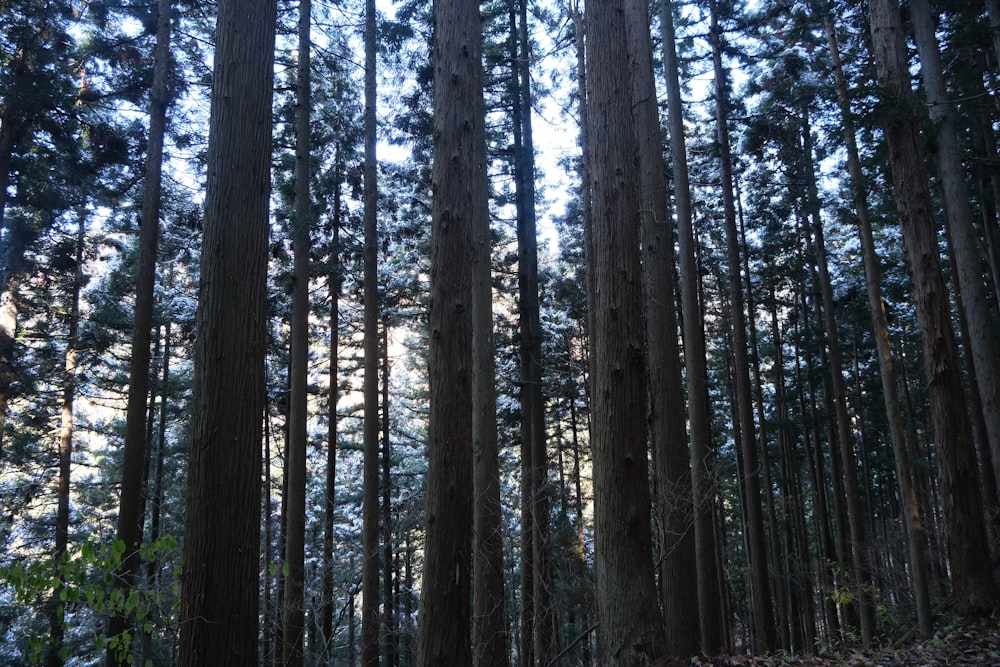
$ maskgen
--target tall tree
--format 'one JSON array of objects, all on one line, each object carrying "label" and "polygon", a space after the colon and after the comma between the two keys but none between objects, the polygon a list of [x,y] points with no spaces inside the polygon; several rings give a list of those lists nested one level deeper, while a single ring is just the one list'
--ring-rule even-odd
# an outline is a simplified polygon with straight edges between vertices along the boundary
[{"label": "tall tree", "polygon": [[988,560],[981,556],[988,551],[971,429],[966,412],[957,344],[951,320],[948,295],[942,274],[931,201],[919,133],[917,112],[911,89],[900,9],[894,0],[871,0],[869,7],[871,34],[882,101],[887,105],[883,118],[897,208],[920,330],[937,452],[938,476],[944,512],[954,607],[962,615],[993,612],[1000,597]]},{"label": "tall tree", "polygon": [[218,2],[201,272],[195,348],[194,390],[181,601],[181,630],[178,663],[183,667],[251,665],[258,662],[261,438],[265,396],[266,298],[274,46],[276,13],[275,0],[222,0]]},{"label": "tall tree", "polygon": [[502,511],[498,451],[496,372],[493,314],[492,248],[489,216],[477,215],[472,219],[475,256],[471,312],[472,316],[473,375],[472,396],[473,405],[472,428],[474,465],[473,594],[473,663],[479,667],[502,667],[507,664],[507,636],[504,609],[504,579]]},{"label": "tall tree", "polygon": [[[498,440],[496,372],[496,347],[494,335],[493,303],[492,240],[489,216],[478,213],[471,219],[474,256],[472,298],[472,412],[473,480],[474,496],[473,519],[473,664],[479,667],[502,667],[506,665],[508,644],[504,592],[503,525]],[[515,118],[514,133],[521,131]],[[512,1],[509,7],[513,21],[514,5]],[[522,541],[522,563],[525,555]],[[522,506],[522,515],[528,510]]]},{"label": "tall tree", "polygon": [[432,174],[431,282],[429,364],[430,409],[428,431],[428,466],[426,482],[426,525],[423,579],[418,622],[416,664],[426,667],[446,664],[460,667],[471,664],[470,621],[473,503],[472,390],[472,302],[475,255],[473,230],[482,228],[481,216],[487,216],[486,140],[482,77],[482,32],[478,1],[470,0],[437,0],[434,5],[435,23],[433,53],[434,81],[434,152]]},{"label": "tall tree", "polygon": [[1000,384],[1000,347],[991,315],[978,234],[973,226],[971,201],[962,160],[952,105],[945,83],[944,69],[936,34],[937,20],[928,0],[914,0],[911,4],[911,15],[916,43],[920,57],[928,113],[935,128],[938,174],[944,197],[945,218],[948,225],[950,241],[955,260],[954,273],[968,327],[967,343],[974,368],[986,429],[984,436],[991,453],[995,476],[1000,477]]},{"label": "tall tree", "polygon": [[648,3],[641,0],[627,0],[629,52],[632,94],[632,116],[639,169],[640,215],[646,339],[649,436],[656,468],[656,502],[663,531],[660,536],[663,561],[661,588],[666,630],[666,650],[671,655],[687,657],[698,652],[697,597],[693,543],[685,519],[690,516],[691,481],[685,420],[675,299],[673,241],[670,227],[664,173],[662,138],[656,93]]},{"label": "tall tree", "polygon": [[[61,420],[59,432],[59,466],[54,558],[57,568],[66,555],[69,543],[71,471],[73,446],[75,399],[77,388],[77,363],[79,340],[81,291],[84,285],[84,245],[86,234],[86,218],[81,214],[75,246],[75,258],[68,312],[68,325],[64,375],[62,391]],[[59,612],[60,598],[64,584],[61,580],[56,593],[50,603],[50,629],[51,637],[46,663],[48,667],[61,667],[65,662],[63,655],[64,614]]]},{"label": "tall tree", "polygon": [[330,324],[328,420],[324,504],[324,518],[322,608],[321,628],[323,637],[323,658],[328,664],[333,645],[334,615],[336,603],[334,596],[334,559],[336,494],[336,472],[338,428],[339,376],[338,361],[339,355],[340,315],[339,303],[342,286],[342,278],[340,262],[340,235],[342,203],[342,177],[343,169],[342,152],[338,147],[334,160],[334,187],[332,207],[332,257],[328,280],[328,287],[331,306]]},{"label": "tall tree", "polygon": [[756,632],[756,650],[766,651],[777,646],[777,637],[767,573],[767,558],[761,506],[761,485],[753,417],[747,346],[747,321],[741,277],[740,245],[737,232],[732,161],[728,125],[728,94],[726,90],[726,76],[722,60],[722,32],[719,25],[719,11],[715,0],[710,0],[712,49],[713,53],[716,125],[720,155],[719,167],[721,179],[728,267],[728,295],[732,312],[731,327],[733,355],[733,366],[739,439],[741,449],[743,490],[751,584],[751,599],[753,622]]},{"label": "tall tree", "polygon": [[[690,472],[694,507],[693,519],[698,614],[698,633],[701,635],[698,646],[705,652],[715,653],[728,646],[723,633],[718,547],[715,534],[713,479],[714,476],[704,319],[700,300],[689,173],[674,26],[674,2],[667,0],[662,5],[660,19],[679,252],[679,287],[683,315],[688,410],[687,416],[690,423]],[[693,638],[699,637],[692,629],[688,632]],[[671,614],[665,614],[669,626]]]},{"label": "tall tree", "polygon": [[592,199],[592,236],[586,261],[591,279],[591,376],[594,495],[594,550],[596,586],[598,662],[609,667],[652,663],[662,651],[662,623],[657,599],[652,559],[651,504],[648,478],[643,283],[640,248],[639,176],[634,158],[637,149],[632,128],[632,94],[628,44],[628,3],[624,0],[599,0],[586,3],[587,78],[588,166]]},{"label": "tall tree", "polygon": [[519,380],[520,430],[522,457],[522,497],[528,501],[521,513],[527,520],[521,534],[530,536],[522,542],[522,567],[529,576],[522,579],[532,592],[522,597],[522,636],[531,646],[522,643],[522,652],[529,664],[548,664],[554,657],[554,633],[551,594],[550,491],[547,478],[548,462],[545,422],[545,401],[542,389],[542,331],[539,297],[537,230],[535,203],[535,157],[532,120],[531,57],[527,18],[527,0],[513,0],[511,9],[512,107],[518,258]]},{"label": "tall tree", "polygon": [[294,209],[291,222],[293,261],[292,313],[290,331],[289,407],[286,452],[286,487],[284,497],[286,517],[284,536],[284,598],[282,606],[282,662],[285,667],[302,667],[303,661],[305,622],[305,597],[304,593],[308,415],[309,289],[311,242],[310,235],[313,217],[313,208],[310,193],[311,168],[310,116],[311,112],[311,0],[300,0],[298,11],[298,60],[296,70]]},{"label": "tall tree", "polygon": [[[116,537],[124,543],[125,549],[116,584],[122,587],[126,598],[135,581],[140,564],[139,553],[143,522],[143,469],[146,457],[146,422],[149,391],[152,329],[161,196],[163,149],[169,93],[167,83],[170,59],[171,0],[158,0],[152,88],[150,92],[149,122],[136,273],[135,302],[122,474],[122,481]],[[108,637],[116,637],[128,629],[128,618],[124,609],[114,611],[109,620]],[[126,665],[130,656],[117,645],[109,643],[107,664],[118,667]]]},{"label": "tall tree", "polygon": [[825,26],[844,131],[848,171],[850,176],[855,208],[855,212],[864,260],[868,301],[877,350],[881,381],[905,523],[914,595],[919,631],[924,636],[929,636],[932,626],[926,554],[926,537],[913,484],[909,455],[906,448],[903,424],[881,283],[882,273],[872,231],[867,188],[862,169],[850,99],[841,61],[840,50],[831,10],[827,5],[823,12]]},{"label": "tall tree", "polygon": [[364,451],[362,547],[363,551],[361,661],[363,667],[377,666],[379,653],[379,431],[379,323],[377,211],[378,195],[376,141],[376,83],[375,0],[365,0],[364,143],[364,305],[364,387],[363,391],[364,409],[363,442]]},{"label": "tall tree", "polygon": [[820,293],[828,359],[828,369],[832,391],[833,417],[836,428],[836,439],[830,443],[839,459],[849,531],[854,594],[858,607],[862,644],[866,648],[870,645],[873,635],[873,611],[868,596],[870,577],[866,561],[868,557],[856,460],[847,404],[847,392],[843,374],[843,358],[839,341],[832,285],[829,270],[813,156],[812,131],[808,118],[808,112],[804,108],[802,128],[802,166],[807,185],[806,209],[811,220],[811,228]]}]

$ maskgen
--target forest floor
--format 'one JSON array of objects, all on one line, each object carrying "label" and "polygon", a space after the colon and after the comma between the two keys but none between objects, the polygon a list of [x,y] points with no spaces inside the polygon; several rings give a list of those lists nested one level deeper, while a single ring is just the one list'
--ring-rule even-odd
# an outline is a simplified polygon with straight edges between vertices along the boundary
[{"label": "forest floor", "polygon": [[866,652],[859,649],[851,649],[819,655],[776,655],[763,657],[740,654],[730,656],[693,658],[690,663],[676,662],[668,667],[679,667],[683,665],[721,667],[779,667],[787,665],[815,665],[823,667],[936,667],[941,666],[974,667],[1000,667],[1000,618],[991,618],[941,630],[928,640],[915,640],[895,648],[874,649]]}]

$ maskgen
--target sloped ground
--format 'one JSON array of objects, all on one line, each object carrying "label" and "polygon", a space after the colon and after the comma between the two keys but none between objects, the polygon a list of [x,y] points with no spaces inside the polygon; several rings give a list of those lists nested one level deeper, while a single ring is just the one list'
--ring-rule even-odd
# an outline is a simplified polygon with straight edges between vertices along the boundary
[{"label": "sloped ground", "polygon": [[827,667],[1000,667],[1000,619],[992,618],[940,631],[933,638],[923,641],[915,641],[899,648],[875,650],[866,653],[860,650],[850,650],[832,655],[818,656],[778,656],[758,657],[741,655],[707,658],[693,658],[689,663],[675,662],[668,667],[681,667],[681,665],[721,667],[779,667],[789,665],[812,665]]}]

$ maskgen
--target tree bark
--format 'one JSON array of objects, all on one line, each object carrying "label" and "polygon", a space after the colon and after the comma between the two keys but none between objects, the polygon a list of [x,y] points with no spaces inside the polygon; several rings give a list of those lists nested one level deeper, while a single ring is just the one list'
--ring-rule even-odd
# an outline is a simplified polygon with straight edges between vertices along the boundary
[{"label": "tree bark", "polygon": [[867,294],[878,358],[887,419],[889,424],[896,473],[903,509],[910,560],[910,571],[920,634],[925,637],[930,636],[932,625],[926,558],[926,538],[914,489],[906,445],[881,284],[881,271],[872,232],[868,202],[868,191],[863,174],[856,137],[856,132],[831,12],[828,8],[824,13],[824,22],[828,39],[844,129],[848,171],[850,176],[866,275]]},{"label": "tree bark", "polygon": [[379,659],[379,433],[379,322],[377,210],[378,200],[376,140],[376,81],[375,0],[365,0],[364,142],[364,301],[363,305],[364,349],[364,418],[363,433],[364,449],[362,546],[363,550],[361,656],[362,667],[377,667]]},{"label": "tree bark", "polygon": [[[492,245],[489,216],[477,214],[473,219],[472,240],[475,251],[472,302],[473,386],[472,436],[474,464],[473,597],[473,664],[479,667],[504,667],[507,663],[507,633],[504,609],[504,578],[503,533],[498,441],[494,324],[493,320]],[[530,558],[522,542],[522,563]],[[531,511],[522,503],[522,515]],[[511,74],[516,80],[516,70]]]},{"label": "tree bark", "polygon": [[912,99],[900,10],[893,0],[871,0],[869,6],[872,41],[883,100],[892,104],[892,111],[883,118],[899,217],[920,329],[937,451],[938,474],[944,511],[955,608],[960,616],[993,612],[1000,597],[989,563],[982,555],[988,551],[971,429],[966,414],[958,352],[940,261],[927,177],[923,164],[923,151],[918,131],[918,121]]},{"label": "tree bark", "polygon": [[665,650],[669,655],[686,658],[698,652],[698,608],[694,544],[690,521],[693,516],[691,478],[679,350],[674,278],[674,257],[664,174],[663,145],[656,95],[648,3],[643,0],[629,0],[626,4],[632,96],[632,121],[639,169],[640,225],[646,335],[648,411],[649,434],[655,467],[656,524],[659,528],[662,557],[660,586],[665,624]]},{"label": "tree bark", "polygon": [[439,0],[435,3],[434,56],[434,157],[432,170],[431,295],[429,319],[429,375],[430,399],[424,571],[418,625],[416,664],[422,667],[449,665],[460,667],[472,664],[471,637],[471,587],[473,502],[472,303],[475,259],[474,230],[482,228],[481,217],[488,216],[486,167],[485,106],[482,94],[482,36],[478,1],[468,0]]},{"label": "tree bark", "polygon": [[637,148],[632,130],[632,94],[628,55],[627,3],[623,0],[591,0],[586,4],[587,70],[588,81],[587,118],[589,133],[588,168],[593,205],[592,236],[586,263],[593,280],[590,286],[593,424],[592,435],[594,490],[594,557],[596,584],[598,662],[608,667],[651,664],[662,652],[662,622],[656,598],[650,526],[651,514],[647,453],[645,355],[639,201],[640,183],[635,161]]},{"label": "tree bark", "polygon": [[308,416],[309,284],[311,244],[310,235],[313,217],[310,189],[310,121],[311,99],[310,52],[311,0],[299,0],[298,33],[298,61],[296,71],[294,213],[291,221],[293,260],[292,316],[290,330],[290,385],[286,466],[287,472],[285,544],[282,661],[283,667],[302,667],[304,659],[305,607],[304,591]]},{"label": "tree bark", "polygon": [[[67,341],[62,392],[61,421],[59,433],[59,465],[55,538],[53,560],[57,569],[66,555],[69,541],[71,472],[74,424],[74,406],[76,390],[78,333],[80,318],[80,297],[84,282],[83,267],[83,254],[86,230],[85,217],[81,214],[79,221],[74,272],[69,302]],[[65,662],[62,655],[64,633],[60,594],[64,587],[63,576],[58,574],[60,582],[50,603],[50,613],[49,618],[51,635],[46,662],[47,667],[61,667]]]},{"label": "tree bark", "polygon": [[995,477],[1000,478],[1000,380],[1000,347],[991,315],[977,231],[973,228],[971,202],[957,138],[957,132],[950,99],[946,87],[941,55],[936,37],[936,19],[927,0],[911,0],[910,7],[915,39],[919,54],[929,115],[936,131],[938,176],[944,196],[945,215],[955,261],[954,272],[968,328],[968,345],[977,380],[977,386],[986,427],[985,437],[992,456]]},{"label": "tree bark", "polygon": [[[158,0],[156,40],[154,51],[153,85],[150,94],[149,127],[136,273],[135,303],[122,470],[122,480],[116,538],[124,543],[125,550],[114,584],[121,588],[126,599],[133,587],[141,564],[139,554],[143,529],[143,472],[146,455],[146,419],[149,394],[151,333],[153,316],[161,195],[163,149],[169,93],[167,87],[170,54],[171,0]],[[116,637],[128,631],[131,620],[125,610],[115,610],[109,618],[108,638]],[[107,654],[108,666],[125,667],[130,656],[118,646],[109,644]]]},{"label": "tree bark", "polygon": [[192,430],[182,582],[179,665],[183,667],[236,667],[258,663],[261,437],[265,392],[264,360],[267,336],[267,273],[274,43],[276,12],[275,0],[221,0],[218,5],[203,243],[194,368]]},{"label": "tree bark", "polygon": [[751,577],[753,622],[756,629],[756,651],[765,652],[777,646],[776,628],[771,610],[771,598],[767,572],[767,560],[761,503],[760,473],[756,445],[748,362],[745,305],[740,274],[741,267],[733,189],[732,161],[728,133],[728,102],[725,90],[725,73],[722,62],[721,32],[718,23],[718,10],[715,0],[711,0],[713,60],[714,64],[716,120],[720,153],[720,172],[725,220],[730,305],[732,314],[732,327],[735,389],[744,471],[743,481]]}]

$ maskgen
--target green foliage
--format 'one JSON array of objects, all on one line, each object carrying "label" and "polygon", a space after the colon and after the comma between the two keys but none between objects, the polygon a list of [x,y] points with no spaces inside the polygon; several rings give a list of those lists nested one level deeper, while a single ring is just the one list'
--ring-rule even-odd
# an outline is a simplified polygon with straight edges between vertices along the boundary
[{"label": "green foliage", "polygon": [[[109,647],[120,652],[130,660],[137,632],[148,638],[174,634],[174,629],[169,625],[179,614],[179,597],[175,586],[166,594],[154,587],[135,587],[128,591],[115,584],[115,573],[121,566],[126,545],[119,539],[109,545],[87,540],[66,552],[55,562],[39,559],[0,566],[0,595],[10,595],[17,604],[27,608],[36,618],[54,617],[64,633],[70,629],[70,618],[88,613],[102,619],[111,614],[123,614],[135,620],[135,629],[117,636],[107,637],[102,630],[96,634],[90,652],[102,653]],[[140,558],[147,563],[171,563],[175,581],[180,569],[177,540],[170,534],[140,548]],[[42,664],[53,639],[47,625],[34,623],[25,640],[22,657],[25,664]],[[70,648],[64,645],[61,649],[65,659],[69,654]]]}]

